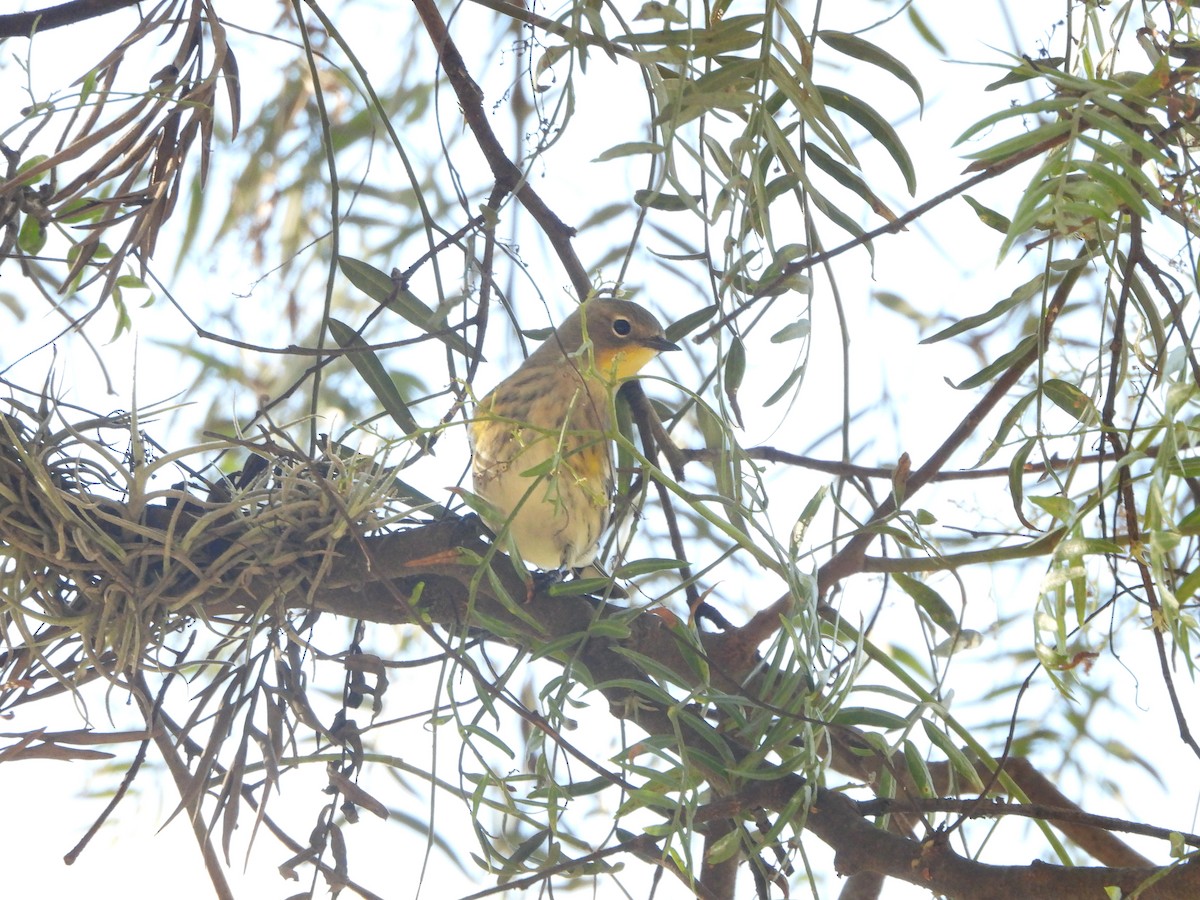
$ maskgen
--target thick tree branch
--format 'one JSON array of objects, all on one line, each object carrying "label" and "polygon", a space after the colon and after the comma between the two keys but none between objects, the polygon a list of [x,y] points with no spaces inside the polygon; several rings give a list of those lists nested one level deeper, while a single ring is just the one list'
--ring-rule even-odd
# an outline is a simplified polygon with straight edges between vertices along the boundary
[{"label": "thick tree branch", "polygon": [[[1129,892],[1159,870],[1154,865],[1085,869],[1036,864],[1032,866],[991,866],[959,856],[940,842],[884,833],[864,819],[875,807],[861,806],[839,794],[818,789],[816,806],[808,812],[806,827],[835,849],[841,874],[864,872],[899,878],[948,896],[1007,897],[1018,891],[1032,896],[1083,897],[1097,883],[1120,885]],[[438,623],[453,628],[470,617],[467,607],[472,567],[458,561],[462,527],[448,522],[370,540],[370,562],[348,551],[316,596],[318,607],[334,613],[400,622],[407,618],[378,580],[389,579],[402,590],[415,592],[421,583],[420,607]],[[640,616],[629,622],[629,638],[619,642],[586,638],[586,631],[598,612],[588,599],[535,594],[526,609],[542,630],[509,613],[482,585],[474,599],[475,610],[539,641],[578,632],[581,641],[572,654],[593,685],[603,692],[614,715],[627,719],[654,736],[677,736],[681,719],[667,710],[633,700],[626,684],[646,678],[622,650],[651,657],[683,679],[695,678],[670,629],[658,616]],[[718,773],[706,773],[725,796],[724,806],[714,803],[705,818],[727,815],[735,819],[754,807],[782,811],[805,783],[798,776],[778,774],[763,787],[737,788]],[[1138,831],[1138,827],[1071,810],[1063,797],[1041,793],[1057,823],[1081,844],[1088,840],[1086,830],[1104,832],[1102,825],[1115,823],[1124,830]],[[1176,898],[1200,889],[1200,869],[1182,866],[1143,896]],[[705,647],[714,657],[733,658],[723,648],[738,640],[738,633],[704,636]],[[497,565],[494,570],[506,590],[519,594],[524,582],[508,565]],[[1008,763],[1024,786],[1032,786],[1034,770],[1019,760]],[[1116,840],[1104,852],[1129,860],[1142,859]],[[691,736],[685,729],[685,741],[709,752],[715,735]],[[981,813],[1000,814],[1009,809],[1020,815],[1033,814],[1019,806],[999,808],[983,803]],[[747,755],[734,736],[727,738],[730,756],[739,760]],[[486,545],[472,537],[460,546],[470,553],[486,551]],[[861,850],[866,840],[880,855]],[[724,666],[713,664],[714,676],[720,677]],[[725,674],[731,683],[745,672]],[[858,764],[879,765],[859,756]],[[606,614],[623,615],[622,610],[608,609]]]},{"label": "thick tree branch", "polygon": [[[490,547],[460,521],[451,520],[375,537],[344,541],[329,572],[279,600],[282,606],[312,609],[379,622],[412,622],[414,613],[442,628],[457,630],[485,620],[504,633],[504,641],[535,647],[576,633],[579,641],[558,655],[577,677],[604,694],[612,712],[653,735],[683,742],[677,750],[692,765],[699,766],[720,798],[705,815],[739,822],[759,808],[780,812],[791,806],[798,791],[808,790],[803,779],[759,760],[754,765],[762,780],[745,785],[725,772],[706,769],[716,746],[731,762],[730,771],[748,763],[753,751],[739,744],[737,732],[722,732],[704,723],[702,712],[667,708],[646,702],[629,685],[650,682],[633,660],[648,656],[685,686],[698,678],[680,643],[691,640],[654,615],[629,617],[628,611],[598,606],[586,598],[551,596],[541,590],[517,610],[499,592],[523,598],[526,581],[499,557],[492,567],[492,577],[472,586],[478,560]],[[862,808],[845,796],[820,788],[802,826],[835,849],[839,872],[848,875],[863,872],[906,880],[940,894],[971,897],[1050,896],[1069,898],[1086,895],[1096,884],[1117,885],[1129,892],[1159,870],[1153,867],[1069,869],[1046,865],[995,867],[958,856],[939,838],[924,841],[884,832],[865,820]],[[756,660],[740,649],[738,628],[724,634],[700,636],[701,650],[710,656],[715,688],[725,691],[738,690]],[[262,610],[261,599],[278,591],[279,573],[270,570],[204,609],[207,617]],[[1168,898],[1194,896],[1200,891],[1200,867],[1182,867],[1170,873],[1144,896]],[[619,616],[628,633],[620,639],[591,637],[588,632],[600,616]],[[745,627],[754,634],[745,643],[756,644],[762,624],[757,618]],[[160,516],[180,527],[179,511],[163,511]],[[878,768],[879,762],[859,756],[859,764]],[[160,514],[149,514],[144,525],[154,527]]]},{"label": "thick tree branch", "polygon": [[[881,873],[925,888],[935,894],[966,900],[1010,900],[1015,897],[1051,897],[1062,900],[1104,897],[1105,887],[1117,886],[1125,896],[1131,894],[1162,870],[1154,868],[1066,867],[1035,862],[1021,866],[995,866],[969,859],[952,851],[944,837],[938,834],[921,841],[900,837],[869,825],[858,813],[855,802],[838,793],[824,792],[818,796],[818,811],[809,815],[808,828],[835,849],[835,867],[844,876],[863,871]],[[1188,900],[1200,895],[1200,866],[1182,863],[1138,896],[1160,900]]]},{"label": "thick tree branch", "polygon": [[111,13],[117,10],[138,5],[141,0],[72,0],[55,6],[33,11],[0,15],[0,38],[15,37],[30,37],[37,31],[45,31],[75,24]]},{"label": "thick tree branch", "polygon": [[[243,532],[260,528],[236,501],[225,517],[215,503],[181,498],[171,507],[150,506],[137,514],[110,500],[91,511],[93,543],[111,541],[116,557],[55,555],[55,564],[89,590],[78,603],[106,596],[105,581],[117,582],[141,596],[155,596],[160,618],[154,631],[186,628],[196,619],[259,622],[267,614],[283,620],[290,610],[319,611],[376,622],[415,623],[457,633],[469,628],[526,649],[559,647],[551,656],[570,669],[571,676],[604,696],[613,714],[670,743],[681,759],[707,781],[717,799],[706,805],[706,821],[760,822],[762,809],[779,814],[795,809],[801,790],[814,800],[792,826],[808,830],[835,850],[840,871],[861,883],[874,882],[872,875],[897,877],[949,896],[1011,896],[1014,890],[1034,896],[1073,897],[1100,880],[1131,890],[1159,870],[1152,866],[1089,870],[1039,866],[994,867],[955,855],[941,837],[921,842],[913,833],[923,825],[921,816],[897,816],[907,833],[886,834],[865,819],[863,809],[844,796],[807,784],[802,777],[766,761],[755,742],[744,742],[737,728],[720,728],[692,701],[648,702],[647,697],[665,696],[656,681],[674,681],[687,696],[699,696],[708,688],[761,705],[755,694],[764,672],[755,649],[774,629],[787,604],[782,600],[741,627],[715,634],[700,633],[583,597],[557,596],[538,589],[526,603],[527,579],[486,543],[468,521],[451,519],[368,537],[356,534],[323,551],[298,534],[305,554],[288,556],[289,575],[252,559],[237,572],[226,568],[207,593],[192,594],[193,580],[165,581],[186,593],[181,597],[160,593],[161,568],[142,565],[156,546],[173,546],[188,535],[190,570],[200,576],[208,561],[224,560]],[[913,796],[902,765],[872,750],[868,740],[852,728],[828,728],[835,766],[871,789],[881,771],[896,775],[900,797]],[[8,458],[4,471],[17,480],[12,493],[28,501],[9,510],[16,527],[21,515],[35,516],[48,480],[22,479],[22,461],[33,453]],[[1194,868],[1182,867],[1159,882],[1148,896],[1175,897],[1199,889]],[[129,569],[102,568],[112,558],[129,558]],[[1095,829],[1101,820],[1078,817],[1072,824]],[[723,867],[709,867],[716,885],[725,882]],[[709,676],[703,681],[695,662],[705,657]],[[487,577],[479,579],[481,561],[493,556]],[[755,771],[753,782],[734,774],[749,766]],[[596,630],[601,618],[622,627]],[[653,660],[652,680],[639,660]],[[559,737],[544,729],[549,741]]]},{"label": "thick tree branch", "polygon": [[[1163,840],[1170,840],[1172,833],[1178,833],[1193,846],[1200,846],[1200,836],[1083,812],[1073,805],[1063,807],[1034,803],[1028,804],[1010,803],[999,800],[962,799],[938,797],[925,799],[917,798],[882,798],[859,802],[859,812],[865,816],[901,813],[920,813],[943,812],[958,813],[967,818],[998,818],[1010,816],[1044,820],[1057,824],[1085,825],[1109,834],[1108,829],[1148,836]],[[1135,867],[1151,865],[1151,861],[1131,851],[1136,860],[1127,864]]]}]

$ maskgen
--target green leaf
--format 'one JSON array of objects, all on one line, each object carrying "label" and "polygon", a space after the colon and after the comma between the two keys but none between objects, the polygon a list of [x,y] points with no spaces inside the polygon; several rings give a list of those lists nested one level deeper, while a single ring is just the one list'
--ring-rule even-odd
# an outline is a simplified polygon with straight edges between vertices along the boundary
[{"label": "green leaf", "polygon": [[679,195],[665,194],[657,190],[639,189],[634,193],[634,201],[637,205],[648,208],[671,212],[680,211],[696,208],[702,198],[698,195],[691,195],[690,203]]},{"label": "green leaf", "polygon": [[857,122],[875,138],[892,157],[903,175],[910,195],[915,194],[916,188],[915,170],[908,153],[893,127],[871,107],[857,98],[835,88],[819,85],[817,89],[826,105],[843,113]]},{"label": "green leaf", "polygon": [[1047,512],[1057,520],[1066,523],[1075,515],[1075,505],[1069,498],[1061,495],[1048,495],[1040,496],[1030,495],[1028,498],[1030,502]]},{"label": "green leaf", "polygon": [[55,217],[56,221],[65,224],[75,224],[86,221],[95,221],[103,215],[105,206],[90,195],[73,199],[58,209]]},{"label": "green leaf", "polygon": [[635,141],[622,143],[609,148],[595,157],[594,162],[602,162],[633,155],[649,153],[654,154],[660,154],[665,152],[665,148],[661,145],[653,142]]},{"label": "green leaf", "polygon": [[1010,410],[1006,413],[989,445],[972,468],[978,468],[983,465],[994,456],[1003,445],[1009,433],[1023,415],[1028,406],[1036,396],[1036,392],[1030,392],[1016,402]]},{"label": "green leaf", "polygon": [[1045,281],[1044,274],[1039,273],[1034,278],[1017,288],[1006,298],[996,303],[989,310],[976,315],[963,317],[952,325],[920,341],[921,344],[933,344],[976,328],[993,320],[1031,299],[1034,295],[1041,291]]},{"label": "green leaf", "polygon": [[[1112,135],[1139,154],[1147,161],[1154,161],[1169,167],[1173,164],[1167,159],[1162,148],[1151,141],[1141,133],[1128,126],[1123,120],[1094,108],[1085,106],[1080,109],[1080,114],[1083,119],[1102,134]],[[1097,102],[1102,103],[1102,95],[1096,95]]]},{"label": "green leaf", "polygon": [[581,232],[592,227],[603,224],[628,211],[628,205],[622,201],[601,206],[593,211],[576,225],[577,231]]},{"label": "green leaf", "polygon": [[763,23],[764,15],[752,14],[725,18],[710,28],[704,29],[681,28],[677,29],[666,29],[655,32],[635,33],[616,35],[613,43],[627,43],[639,46],[660,46],[689,48],[698,56],[708,56],[748,49],[758,45],[762,39],[761,28],[754,30]]},{"label": "green leaf", "polygon": [[879,709],[860,707],[841,707],[833,717],[832,724],[848,727],[863,727],[880,728],[886,730],[894,730],[903,728],[908,723],[906,719],[893,713]]},{"label": "green leaf", "polygon": [[700,326],[716,316],[720,306],[716,304],[712,304],[688,315],[668,326],[665,330],[668,341],[677,342],[689,335]]},{"label": "green leaf", "polygon": [[[43,164],[49,157],[43,154],[33,156],[21,163],[14,176],[18,176]],[[36,184],[43,180],[47,177],[49,170],[45,170],[34,175],[23,181],[17,180],[14,181],[14,186],[26,186]]]},{"label": "green leaf", "polygon": [[17,239],[17,245],[23,253],[30,255],[37,255],[44,248],[48,237],[47,230],[39,220],[32,216],[26,215],[21,225]]},{"label": "green leaf", "polygon": [[770,341],[777,344],[808,337],[811,331],[811,327],[810,322],[807,318],[803,318],[784,327],[770,337]]},{"label": "green leaf", "polygon": [[818,36],[834,49],[844,54],[882,68],[910,87],[917,99],[922,110],[924,102],[922,89],[917,79],[904,63],[880,47],[856,35],[838,31],[824,30],[818,32]]},{"label": "green leaf", "polygon": [[633,21],[643,21],[655,19],[660,19],[671,24],[686,24],[687,20],[686,14],[677,8],[655,0],[647,0],[642,6],[637,14],[633,17]]},{"label": "green leaf", "polygon": [[734,828],[709,845],[706,849],[704,856],[704,862],[706,866],[719,864],[734,857],[741,849],[742,832],[738,826]]},{"label": "green leaf", "polygon": [[137,276],[132,274],[125,274],[118,277],[115,282],[116,285],[123,288],[147,290],[149,289],[144,280]]},{"label": "green leaf", "polygon": [[[1105,188],[1105,198],[1109,200],[1109,208],[1113,205],[1111,201],[1117,201],[1130,211],[1143,217],[1149,217],[1150,211],[1145,200],[1137,191],[1130,180],[1106,165],[1093,161],[1079,160],[1074,163],[1075,167],[1083,172],[1091,179],[1091,183]],[[1155,191],[1155,201],[1159,199]]]},{"label": "green leaf", "polygon": [[1099,413],[1091,399],[1076,386],[1068,382],[1058,379],[1048,379],[1042,385],[1042,391],[1054,404],[1085,425],[1093,425],[1099,423]]},{"label": "green leaf", "polygon": [[927,736],[931,742],[945,754],[953,769],[972,791],[981,791],[984,786],[973,764],[963,751],[958,747],[948,735],[927,719],[922,719],[921,723]]},{"label": "green leaf", "polygon": [[744,343],[740,337],[735,336],[730,344],[726,360],[724,376],[724,383],[727,394],[735,394],[740,388],[744,378],[747,363]]},{"label": "green leaf", "polygon": [[627,579],[658,572],[682,568],[688,565],[688,561],[668,558],[648,558],[629,562],[617,567],[613,573],[615,577]]},{"label": "green leaf", "polygon": [[804,373],[806,366],[802,365],[792,371],[780,386],[764,403],[764,407],[768,407],[775,404],[787,394],[796,382]]},{"label": "green leaf", "polygon": [[409,437],[415,437],[421,446],[425,446],[425,437],[420,435],[421,429],[381,362],[363,338],[346,324],[331,318],[328,322],[329,331],[342,350],[355,351],[347,354],[352,364],[380,402],[384,409]]},{"label": "green leaf", "polygon": [[841,185],[852,191],[864,200],[873,210],[891,221],[897,217],[877,196],[857,173],[833,157],[815,143],[809,142],[805,147],[805,153],[812,162]]},{"label": "green leaf", "polygon": [[1023,511],[1023,500],[1024,496],[1023,479],[1025,472],[1025,464],[1032,450],[1036,446],[1037,438],[1032,436],[1026,440],[1014,456],[1010,463],[1008,474],[1010,497],[1016,514],[1020,522],[1026,527],[1032,530],[1039,530],[1025,518]]},{"label": "green leaf", "polygon": [[918,35],[932,48],[939,53],[945,55],[947,51],[944,46],[929,27],[914,6],[910,5],[907,12],[911,24]]},{"label": "green leaf", "polygon": [[[980,163],[993,164],[1000,162],[1045,142],[1052,142],[1071,132],[1077,126],[1069,119],[1055,119],[1030,131],[1021,133],[984,149],[968,154],[966,158],[977,159]],[[960,143],[995,118],[1005,118],[1015,113],[1013,109],[1006,109],[1004,113],[989,117],[968,130],[956,143]],[[1056,100],[1051,103],[1026,105],[1030,107],[1045,105],[1051,108],[1060,108],[1065,105],[1063,100]]]},{"label": "green leaf", "polygon": [[809,526],[817,514],[829,491],[829,485],[822,485],[813,495],[803,509],[792,529],[790,540],[793,554],[797,551]]},{"label": "green leaf", "polygon": [[495,747],[510,759],[515,759],[515,755],[512,749],[498,736],[487,728],[474,725],[466,725],[459,730],[464,740],[469,743],[473,737],[479,738]]},{"label": "green leaf", "polygon": [[985,87],[985,91],[993,91],[1003,87],[1024,82],[1034,78],[1047,76],[1053,73],[1045,71],[1042,67],[1061,66],[1065,60],[1060,56],[1043,60],[1039,60],[1037,66],[1026,60],[1010,69],[1006,74],[996,81],[989,84]]},{"label": "green leaf", "polygon": [[398,287],[390,276],[366,262],[347,256],[338,256],[339,267],[348,280],[365,294],[398,314],[427,334],[440,340],[452,349],[469,357],[474,355],[475,351],[467,341],[458,333],[447,329],[444,317],[439,317],[410,291]]},{"label": "green leaf", "polygon": [[866,526],[866,530],[873,532],[882,536],[890,537],[902,546],[912,549],[917,549],[919,545],[907,531],[884,524],[879,523]]},{"label": "green leaf", "polygon": [[898,585],[917,603],[918,607],[927,613],[932,621],[948,635],[953,636],[960,630],[961,626],[958,618],[950,606],[938,592],[922,581],[902,573],[896,573],[893,577]]},{"label": "green leaf", "polygon": [[95,89],[98,79],[98,71],[94,69],[86,74],[82,80],[79,95],[79,106],[86,105],[88,99]]},{"label": "green leaf", "polygon": [[585,796],[597,793],[613,785],[613,776],[599,776],[594,779],[575,781],[563,786],[566,796],[571,797]]},{"label": "green leaf", "polygon": [[1001,373],[1007,370],[1036,347],[1037,335],[1028,335],[1015,348],[994,361],[974,375],[957,384],[948,381],[956,390],[963,390],[972,389],[988,382]]},{"label": "green leaf", "polygon": [[946,638],[933,647],[932,652],[936,657],[948,658],[959,652],[976,648],[983,643],[983,635],[974,629],[963,629]]},{"label": "green leaf", "polygon": [[[1178,523],[1176,529],[1182,534],[1192,536],[1200,534],[1200,508],[1190,510]],[[1200,569],[1196,569],[1190,574],[1186,580],[1191,580],[1200,578]],[[1186,598],[1180,596],[1181,601]]]},{"label": "green leaf", "polygon": [[[498,882],[503,885],[515,875],[523,873],[525,870],[522,864],[540,847],[544,844],[549,833],[548,827],[538,830],[528,838],[520,843],[513,853],[506,861],[499,874]],[[476,728],[471,730],[478,735],[484,730]]]},{"label": "green leaf", "polygon": [[1007,234],[1011,227],[1011,221],[1006,217],[969,196],[964,194],[963,198],[972,208],[980,220],[986,225],[1003,234]]},{"label": "green leaf", "polygon": [[918,792],[924,797],[935,797],[932,778],[925,761],[917,746],[911,740],[905,739],[903,743],[904,756],[908,771]]},{"label": "green leaf", "polygon": [[588,578],[577,578],[556,583],[547,588],[546,592],[549,596],[558,597],[564,597],[583,596],[597,594],[603,594],[611,588],[613,584],[612,580],[604,577],[590,577]]}]

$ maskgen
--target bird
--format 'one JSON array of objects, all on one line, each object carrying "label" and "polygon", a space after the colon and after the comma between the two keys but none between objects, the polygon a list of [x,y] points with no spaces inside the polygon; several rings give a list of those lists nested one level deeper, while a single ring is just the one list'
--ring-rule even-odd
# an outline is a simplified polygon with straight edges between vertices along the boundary
[{"label": "bird", "polygon": [[624,381],[633,377],[661,352],[678,350],[654,315],[633,301],[593,297],[579,306],[516,370],[479,401],[469,425],[474,493],[485,502],[482,519],[495,534],[511,538],[523,560],[545,571],[562,574],[592,565],[610,520],[614,490],[614,469],[611,444],[613,391]]}]

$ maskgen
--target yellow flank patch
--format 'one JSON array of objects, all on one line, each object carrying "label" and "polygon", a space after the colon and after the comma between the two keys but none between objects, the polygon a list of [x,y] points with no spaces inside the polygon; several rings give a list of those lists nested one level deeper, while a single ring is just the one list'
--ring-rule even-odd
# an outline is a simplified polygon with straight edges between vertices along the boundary
[{"label": "yellow flank patch", "polygon": [[634,376],[657,355],[658,351],[647,347],[628,347],[620,349],[603,348],[597,350],[596,361],[598,371],[606,376],[612,375],[617,380],[624,380]]},{"label": "yellow flank patch", "polygon": [[[570,467],[577,477],[589,482],[607,479],[607,444],[596,441],[585,446],[570,454],[568,461]],[[602,441],[607,442],[606,436]]]}]

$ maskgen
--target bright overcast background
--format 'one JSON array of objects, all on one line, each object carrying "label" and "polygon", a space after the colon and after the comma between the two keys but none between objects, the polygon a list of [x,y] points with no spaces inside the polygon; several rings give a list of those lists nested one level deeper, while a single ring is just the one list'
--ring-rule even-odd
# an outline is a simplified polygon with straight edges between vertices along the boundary
[{"label": "bright overcast background", "polygon": [[[808,367],[794,394],[765,410],[760,407],[786,374],[750,360],[740,397],[748,418],[738,440],[836,459],[842,414],[860,415],[884,398],[908,414],[857,438],[855,462],[890,465],[904,452],[921,462],[977,398],[973,391],[948,395],[943,379],[961,380],[980,368],[980,359],[955,341],[920,347],[919,340],[946,323],[931,318],[944,309],[961,316],[985,310],[1038,268],[1015,253],[998,265],[998,243],[965,243],[959,235],[978,235],[976,214],[959,198],[929,213],[908,231],[876,240],[873,260],[860,248],[836,260],[837,288],[853,328],[847,393],[843,393],[842,345],[825,278],[817,275],[811,308],[776,304],[762,333],[773,334],[793,317],[810,319],[811,339],[794,343]],[[176,796],[168,778],[146,774],[73,866],[53,866],[86,832],[119,782],[128,760],[118,757],[111,764],[27,762],[0,767],[6,813],[0,821],[4,890],[97,899],[166,896],[184,900],[212,897],[190,829],[175,810]],[[159,289],[143,309],[147,295],[130,291],[132,327],[115,339],[111,308],[100,309],[82,337],[64,333],[64,320],[7,273],[0,294],[16,296],[21,315],[1,308],[0,368],[7,379],[31,385],[52,377],[58,397],[94,411],[185,402],[152,426],[159,442],[190,439],[207,414],[244,420],[256,406],[252,391],[238,396],[216,382],[196,386],[200,366],[178,350],[265,372],[284,362],[201,339]],[[869,79],[872,102],[895,122],[918,167],[916,197],[908,197],[886,154],[868,145],[856,147],[886,204],[901,212],[959,182],[969,150],[995,141],[990,131],[955,149],[954,138],[1001,102],[982,91],[1016,53],[1035,57],[1061,43],[1062,4],[921,2],[919,8],[946,49],[943,60],[919,47],[914,31],[899,21],[870,32],[871,39],[910,63],[926,94],[923,113],[907,87],[847,58],[843,83]],[[594,161],[607,147],[643,138],[639,72],[594,52],[586,77],[576,78],[577,106],[590,120],[572,123],[531,177],[566,222],[582,222],[613,199],[599,192],[624,165],[631,189],[644,177],[628,160]],[[231,239],[174,261],[186,222],[173,222],[153,261],[152,270],[185,310],[206,310],[205,327],[276,348],[294,340],[268,261]],[[63,92],[136,21],[128,11],[0,47],[0,123],[14,121],[21,106]],[[1029,613],[1040,576],[999,570],[963,583],[964,625],[982,634],[982,645],[955,660],[980,685],[1018,681],[1031,669],[997,672],[993,623]],[[1131,765],[1121,769],[1121,801],[1080,797],[1069,777],[1060,787],[1090,811],[1194,830],[1200,768],[1193,764],[1162,782]],[[1159,735],[1137,747],[1153,763],[1156,743],[1173,759],[1177,734],[1159,682],[1140,683],[1132,672],[1154,670],[1150,641],[1131,641],[1101,663],[1095,676],[1108,692],[1098,713],[1111,721],[1103,733],[1122,736],[1122,708],[1161,712]],[[351,870],[356,880],[390,897],[414,897],[426,847],[420,836],[365,815],[353,829]],[[398,67],[433,65],[394,30],[413,21],[384,3],[347,3],[332,11],[375,83],[390,83]],[[245,120],[277,92],[277,66],[294,53],[281,45],[278,60],[258,34],[276,32],[275,5],[218,3],[240,62]],[[513,144],[504,95],[527,61],[529,49],[489,33],[490,13],[465,3],[449,24],[469,61],[482,58],[481,48],[496,47],[487,72],[475,71],[505,145]],[[464,896],[488,884],[468,858],[476,850],[463,805],[442,797],[432,815],[466,872],[433,849],[422,896]],[[681,251],[647,228],[625,284],[669,321],[696,311],[696,295],[682,296],[671,266],[654,257]],[[307,886],[281,880],[276,869],[288,854],[261,832],[247,855],[253,820],[245,814],[234,849],[234,887],[246,896],[285,897]],[[547,248],[534,241],[516,249],[537,284],[514,284],[513,299],[541,311],[524,324],[552,325],[572,307],[569,285]],[[965,482],[961,496],[944,496],[931,511],[944,521],[986,523],[989,509],[1010,513],[1004,480]],[[429,459],[404,476],[431,494],[460,482],[468,457],[461,430],[449,430]],[[135,711],[92,691],[86,709],[63,698],[50,729],[137,727]],[[211,243],[241,158],[223,149],[216,156],[195,248]],[[272,814],[305,823],[322,803],[323,772],[313,765],[311,774],[287,779]],[[715,576],[724,614],[740,622],[775,598],[732,570]],[[923,641],[903,609],[908,597],[894,592],[874,625],[874,640],[920,651]],[[821,27],[851,31],[891,16],[896,4],[858,1],[826,4]],[[521,358],[510,331],[491,329],[475,392],[481,395]],[[771,508],[772,528],[785,535],[803,506],[829,479],[811,472]],[[1021,702],[1024,719],[1086,714],[1041,679]],[[678,400],[670,380],[694,370],[666,358],[648,368],[650,395]],[[997,723],[1011,715],[1012,695],[959,712],[968,723]],[[430,818],[428,797],[397,786],[388,800],[422,823]],[[621,237],[612,230],[594,229],[581,235],[577,248],[586,263]],[[455,97],[444,87],[436,102],[444,135],[462,137]],[[392,751],[428,769],[428,730],[415,723],[409,745]],[[870,617],[878,592],[842,598],[845,615]],[[463,155],[460,174],[470,194],[487,180],[475,157]],[[972,196],[995,209],[1011,209],[1005,189],[982,185]],[[614,729],[602,703],[581,716],[580,729]],[[457,751],[448,742],[440,748],[439,773],[454,781]],[[339,434],[349,423],[339,410],[326,409],[324,430]],[[893,882],[884,892],[887,898],[922,897],[926,893]],[[373,643],[383,655],[399,641],[377,625]],[[374,176],[396,161],[382,155],[360,161]],[[648,869],[629,878],[632,896],[646,896]],[[411,257],[367,260],[384,271],[411,264]],[[684,896],[682,888],[667,878],[658,896]],[[1020,84],[1004,89],[1015,103],[1029,100]],[[28,729],[31,707],[6,725]],[[1182,678],[1185,708],[1200,699]],[[958,603],[960,587],[949,580],[939,586]],[[832,866],[813,840],[813,860]],[[439,148],[425,145],[416,153],[435,159]],[[396,693],[430,691],[400,682]],[[1080,758],[1106,758],[1083,745]],[[1161,859],[1161,844],[1142,849]],[[893,312],[900,300],[912,314]],[[797,18],[813,15],[805,2]],[[709,354],[710,344],[686,352]]]}]

